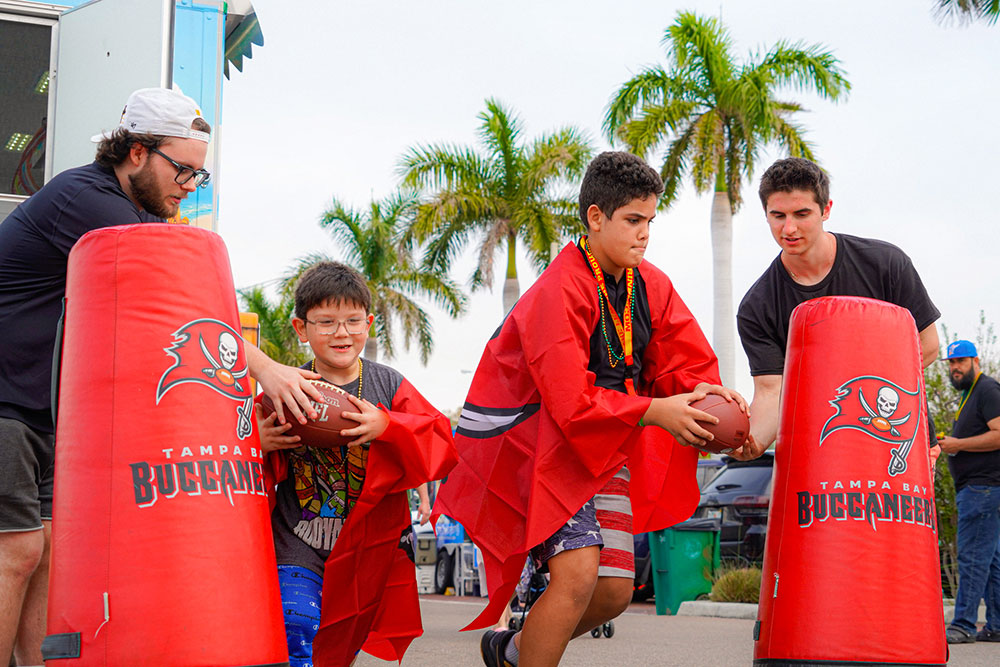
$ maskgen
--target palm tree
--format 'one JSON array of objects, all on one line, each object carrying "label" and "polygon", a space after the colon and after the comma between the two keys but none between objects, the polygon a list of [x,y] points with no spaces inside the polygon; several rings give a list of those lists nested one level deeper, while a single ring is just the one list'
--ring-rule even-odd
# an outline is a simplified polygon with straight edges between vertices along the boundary
[{"label": "palm tree", "polygon": [[[383,200],[370,202],[368,211],[357,211],[334,199],[331,206],[323,215],[320,223],[337,243],[346,262],[365,276],[372,296],[371,312],[376,316],[374,335],[369,337],[365,350],[365,357],[375,360],[380,344],[387,358],[392,358],[397,350],[395,326],[401,326],[404,347],[408,350],[413,339],[418,343],[422,361],[425,365],[433,348],[432,327],[429,315],[411,297],[422,296],[441,307],[453,318],[464,312],[467,300],[459,287],[434,267],[419,266],[413,259],[412,241],[407,232],[417,207],[415,195],[397,193]],[[284,288],[289,294],[300,275],[316,262],[333,260],[322,253],[313,253],[298,260],[285,277]]]},{"label": "palm tree", "polygon": [[523,243],[535,268],[540,271],[550,262],[553,243],[585,231],[578,216],[576,202],[555,192],[559,183],[582,176],[592,153],[589,143],[577,129],[566,128],[542,136],[529,145],[521,141],[523,126],[520,120],[496,100],[488,99],[485,112],[480,113],[479,139],[484,149],[481,153],[470,147],[446,145],[416,146],[401,157],[400,168],[404,186],[433,190],[433,194],[419,209],[411,231],[418,240],[429,240],[424,264],[447,272],[453,260],[473,238],[478,238],[478,262],[470,280],[471,289],[492,288],[494,259],[506,244],[507,266],[503,297],[504,312],[509,311],[519,296],[515,255],[518,238]]},{"label": "palm tree", "polygon": [[980,19],[990,25],[995,24],[1000,16],[1000,0],[937,0],[935,14],[940,22],[945,23],[955,20],[961,25],[969,24]]},{"label": "palm tree", "polygon": [[851,88],[836,58],[819,47],[779,42],[763,55],[753,53],[742,65],[733,58],[731,39],[719,20],[683,11],[666,31],[662,41],[671,67],[650,66],[625,83],[611,99],[603,126],[610,140],[619,139],[634,153],[643,156],[666,143],[661,173],[666,187],[661,203],[668,206],[676,200],[681,179],[689,172],[697,193],[715,189],[710,221],[713,247],[714,348],[719,357],[723,381],[731,386],[734,379],[734,325],[731,270],[732,216],[742,203],[741,184],[751,177],[761,149],[769,143],[778,143],[792,155],[812,158],[811,146],[804,139],[803,130],[788,118],[802,108],[799,104],[774,98],[774,90],[783,86],[814,90],[822,97],[837,101]]},{"label": "palm tree", "polygon": [[262,286],[259,285],[239,290],[243,310],[257,314],[259,319],[260,333],[259,348],[268,356],[274,360],[287,365],[301,366],[309,356],[306,350],[300,343],[291,323],[291,318],[294,313],[294,301],[289,293],[280,294],[277,304],[272,303]]}]

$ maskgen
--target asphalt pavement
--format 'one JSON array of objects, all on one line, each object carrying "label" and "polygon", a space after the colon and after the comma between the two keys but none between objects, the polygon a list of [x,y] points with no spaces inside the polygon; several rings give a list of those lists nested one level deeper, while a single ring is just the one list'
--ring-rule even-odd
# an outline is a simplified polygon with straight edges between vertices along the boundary
[{"label": "asphalt pavement", "polygon": [[[586,635],[571,642],[561,663],[564,667],[623,666],[692,667],[751,667],[753,657],[752,620],[690,616],[656,616],[652,603],[636,603],[615,621],[614,637],[596,639]],[[421,595],[421,608],[425,633],[412,643],[402,662],[403,667],[439,666],[460,667],[483,665],[479,653],[481,631],[461,632],[456,631],[475,617],[485,604],[485,599]],[[950,667],[995,667],[1000,664],[1000,643],[952,646]],[[389,666],[394,665],[362,653],[357,662],[357,667]]]}]

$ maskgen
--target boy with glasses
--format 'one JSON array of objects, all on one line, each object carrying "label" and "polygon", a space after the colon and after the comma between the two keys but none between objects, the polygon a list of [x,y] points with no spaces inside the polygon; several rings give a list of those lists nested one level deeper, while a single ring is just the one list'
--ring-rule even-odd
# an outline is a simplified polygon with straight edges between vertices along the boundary
[{"label": "boy with glasses", "polygon": [[456,439],[461,460],[440,491],[433,511],[459,520],[484,553],[491,603],[470,627],[483,627],[495,621],[512,595],[528,551],[541,571],[549,570],[550,583],[527,617],[522,632],[488,630],[481,639],[481,655],[487,667],[557,665],[569,641],[618,616],[630,603],[634,578],[633,533],[663,528],[688,518],[700,499],[695,475],[697,449],[677,445],[700,445],[713,437],[696,420],[718,423],[717,419],[689,405],[712,392],[747,407],[741,396],[718,385],[717,360],[698,325],[664,274],[643,259],[663,185],[658,174],[636,155],[607,151],[592,161],[581,184],[579,211],[588,234],[562,251],[514,307],[486,347],[461,416]]},{"label": "boy with glasses", "polygon": [[414,566],[407,553],[410,519],[407,490],[445,475],[456,462],[449,420],[428,403],[396,370],[361,357],[374,316],[369,313],[371,297],[364,277],[348,265],[322,261],[304,272],[296,286],[294,328],[300,340],[311,347],[315,358],[304,367],[344,390],[357,411],[342,414],[359,425],[340,432],[352,440],[345,446],[322,450],[285,433],[291,425],[275,425],[274,414],[263,420],[258,408],[261,444],[278,484],[272,496],[272,522],[291,667],[305,667],[321,655],[325,664],[349,664],[361,648],[386,660],[400,660],[409,642],[421,632]]}]

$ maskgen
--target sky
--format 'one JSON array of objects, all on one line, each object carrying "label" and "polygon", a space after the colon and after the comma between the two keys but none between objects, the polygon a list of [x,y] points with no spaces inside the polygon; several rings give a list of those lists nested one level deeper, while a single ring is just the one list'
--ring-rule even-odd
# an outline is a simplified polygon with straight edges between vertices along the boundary
[{"label": "sky", "polygon": [[[822,45],[839,59],[853,87],[847,99],[836,104],[790,88],[778,96],[801,103],[808,110],[798,116],[818,159],[831,175],[833,208],[825,229],[886,240],[901,247],[911,258],[950,333],[974,339],[981,310],[989,323],[1000,320],[997,214],[990,198],[1000,180],[1000,75],[1000,25],[943,26],[932,19],[932,0],[765,1],[663,2],[404,0],[363,3],[335,1],[305,3],[253,0],[266,42],[224,86],[220,149],[218,229],[228,244],[237,287],[274,283],[298,257],[317,251],[340,257],[338,247],[317,223],[333,197],[360,208],[398,188],[397,159],[411,145],[437,143],[472,145],[485,99],[494,97],[515,111],[524,123],[526,140],[568,125],[584,130],[598,151],[612,148],[599,128],[609,99],[622,83],[648,65],[666,62],[660,40],[680,9],[722,18],[741,60],[782,40]],[[431,305],[436,350],[424,368],[415,349],[388,360],[442,411],[460,408],[485,343],[502,318],[501,294],[503,261],[498,260],[494,291],[472,293],[467,314],[454,321]],[[712,286],[709,222],[711,194],[698,195],[687,182],[676,205],[657,214],[646,259],[665,270],[711,340]],[[771,150],[743,191],[746,204],[734,218],[733,292],[735,305],[778,253],[755,194],[760,174],[781,153]],[[749,400],[753,390],[746,359],[737,342],[736,386]],[[471,251],[456,264],[452,278],[466,282],[474,267]],[[522,294],[536,277],[522,255],[518,264]],[[663,153],[648,156],[657,168]]]}]

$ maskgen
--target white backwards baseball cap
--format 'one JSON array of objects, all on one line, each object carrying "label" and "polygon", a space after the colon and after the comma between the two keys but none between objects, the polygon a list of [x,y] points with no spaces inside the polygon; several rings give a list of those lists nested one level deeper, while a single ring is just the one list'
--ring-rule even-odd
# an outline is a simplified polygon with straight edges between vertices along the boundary
[{"label": "white backwards baseball cap", "polygon": [[[137,134],[147,133],[155,135],[194,139],[209,143],[211,134],[190,128],[194,119],[202,117],[201,111],[193,99],[176,90],[161,88],[146,88],[137,90],[130,95],[123,110],[118,127]],[[96,143],[110,137],[113,132],[105,132],[92,137],[91,141]]]}]

